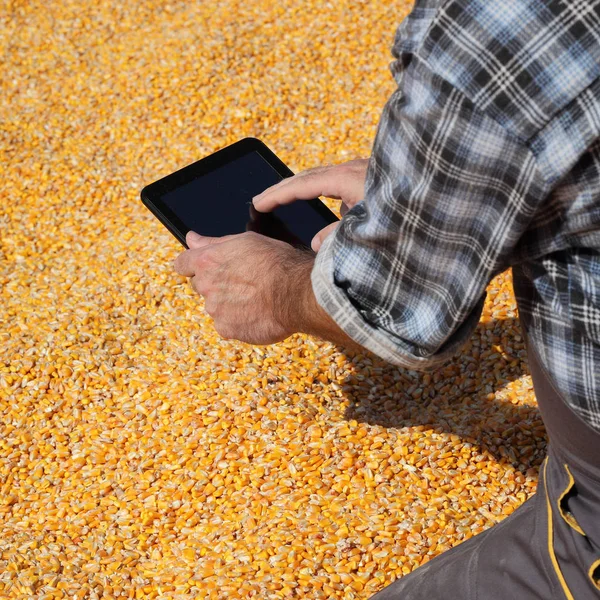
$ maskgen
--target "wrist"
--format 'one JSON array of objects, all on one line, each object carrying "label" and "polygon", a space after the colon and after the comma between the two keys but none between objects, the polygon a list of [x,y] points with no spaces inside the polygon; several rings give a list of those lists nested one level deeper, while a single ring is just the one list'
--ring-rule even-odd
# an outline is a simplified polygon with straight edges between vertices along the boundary
[{"label": "wrist", "polygon": [[319,304],[313,291],[311,275],[314,264],[314,254],[300,250],[296,250],[297,254],[289,265],[284,265],[286,285],[281,286],[278,305],[280,310],[280,317],[285,328],[294,333],[303,333],[315,336],[360,352],[365,350],[348,336]]},{"label": "wrist", "polygon": [[295,248],[290,251],[289,256],[280,262],[280,274],[279,281],[275,282],[275,292],[274,296],[276,317],[283,328],[293,333],[307,333],[306,329],[309,325],[312,301],[316,302],[312,291],[311,274],[314,263],[314,253]]}]

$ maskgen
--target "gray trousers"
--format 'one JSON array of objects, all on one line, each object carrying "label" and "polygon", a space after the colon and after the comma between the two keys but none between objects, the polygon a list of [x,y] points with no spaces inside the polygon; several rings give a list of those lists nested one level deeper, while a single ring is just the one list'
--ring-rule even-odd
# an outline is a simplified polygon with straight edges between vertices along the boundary
[{"label": "gray trousers", "polygon": [[536,494],[502,522],[439,556],[388,586],[374,596],[372,600],[588,600],[600,598],[600,435],[571,410],[553,385],[541,363],[532,341],[528,339],[528,358],[536,396],[549,438],[548,454],[542,466]]}]

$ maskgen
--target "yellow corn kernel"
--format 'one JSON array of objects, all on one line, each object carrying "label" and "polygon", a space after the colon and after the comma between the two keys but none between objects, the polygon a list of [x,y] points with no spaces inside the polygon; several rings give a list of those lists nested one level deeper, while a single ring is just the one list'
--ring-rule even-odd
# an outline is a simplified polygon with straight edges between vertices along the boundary
[{"label": "yellow corn kernel", "polygon": [[[369,156],[380,110],[394,87],[388,73],[390,22],[409,13],[411,2],[349,3],[304,3],[301,10],[291,2],[164,3],[156,0],[106,3],[64,1],[59,12],[53,3],[16,2],[4,27],[3,46],[0,160],[12,166],[2,176],[11,201],[0,204],[0,540],[1,598],[144,598],[192,596],[206,598],[370,598],[379,588],[507,516],[534,493],[546,441],[529,378],[522,370],[524,346],[519,330],[510,271],[490,283],[480,325],[459,356],[434,373],[419,374],[396,368],[367,353],[350,352],[302,334],[271,346],[254,347],[220,338],[187,280],[173,273],[172,262],[182,249],[139,202],[139,190],[149,182],[243,137],[260,136],[296,170]],[[339,202],[324,200],[335,211]]]}]

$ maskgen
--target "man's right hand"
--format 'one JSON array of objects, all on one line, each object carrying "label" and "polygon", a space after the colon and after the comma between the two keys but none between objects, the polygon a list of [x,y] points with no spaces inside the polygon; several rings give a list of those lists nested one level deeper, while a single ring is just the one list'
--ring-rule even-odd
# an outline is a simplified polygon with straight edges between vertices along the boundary
[{"label": "man's right hand", "polygon": [[[297,200],[307,200],[321,196],[341,200],[340,212],[343,218],[347,211],[363,199],[366,174],[369,159],[355,159],[350,161],[336,165],[311,168],[283,180],[265,190],[253,198],[254,207],[260,212],[270,212],[278,206],[291,203]],[[312,249],[317,252],[325,238],[337,227],[338,223],[333,223],[316,234],[311,243]]]}]

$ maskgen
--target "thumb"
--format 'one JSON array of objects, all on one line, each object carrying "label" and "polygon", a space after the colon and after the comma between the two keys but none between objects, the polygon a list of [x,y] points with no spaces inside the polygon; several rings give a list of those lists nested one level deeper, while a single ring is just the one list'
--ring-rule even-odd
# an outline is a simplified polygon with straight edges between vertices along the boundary
[{"label": "thumb", "polygon": [[339,222],[328,225],[316,234],[313,238],[311,242],[311,247],[313,251],[318,252],[323,242],[335,229],[338,226]]}]

